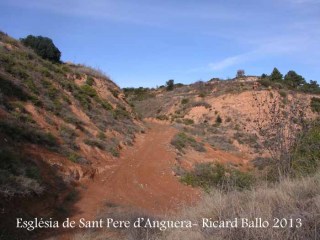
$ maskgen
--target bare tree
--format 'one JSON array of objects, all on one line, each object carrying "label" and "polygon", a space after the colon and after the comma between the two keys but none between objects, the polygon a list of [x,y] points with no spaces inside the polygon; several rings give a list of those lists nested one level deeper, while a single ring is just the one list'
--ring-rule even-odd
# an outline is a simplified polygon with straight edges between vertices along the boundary
[{"label": "bare tree", "polygon": [[279,178],[290,175],[292,168],[292,163],[294,152],[294,148],[298,145],[303,132],[307,132],[308,126],[305,111],[307,109],[305,102],[294,94],[289,97],[283,96],[276,92],[270,92],[266,95],[258,92],[254,92],[253,95],[254,104],[258,109],[257,115],[253,122],[255,130],[257,131],[263,147],[267,150],[276,169]]},{"label": "bare tree", "polygon": [[242,69],[241,69],[237,70],[236,78],[237,77],[238,78],[245,77],[245,71]]}]

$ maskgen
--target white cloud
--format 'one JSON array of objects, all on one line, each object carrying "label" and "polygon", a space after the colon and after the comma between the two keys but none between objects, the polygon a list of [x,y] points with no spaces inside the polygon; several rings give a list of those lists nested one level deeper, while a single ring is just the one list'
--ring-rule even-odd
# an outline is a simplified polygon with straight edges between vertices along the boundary
[{"label": "white cloud", "polygon": [[212,63],[209,63],[208,65],[210,69],[210,70],[217,71],[225,69],[231,66],[233,66],[244,62],[249,59],[247,54],[241,54],[243,55],[238,55],[230,57],[228,57],[220,61]]},{"label": "white cloud", "polygon": [[[228,57],[219,61],[208,64],[208,69],[215,71],[218,71],[226,69],[230,67],[242,64],[259,59],[264,58],[275,55],[289,55],[300,54],[300,56],[304,56],[306,52],[307,53],[313,50],[313,54],[317,54],[320,55],[320,53],[317,47],[318,42],[319,38],[319,33],[313,32],[313,35],[307,31],[305,31],[305,35],[290,35],[277,37],[273,37],[266,39],[256,39],[256,43],[257,45],[255,49],[244,53]],[[316,58],[314,61],[318,61]],[[315,37],[311,37],[311,35]]]}]

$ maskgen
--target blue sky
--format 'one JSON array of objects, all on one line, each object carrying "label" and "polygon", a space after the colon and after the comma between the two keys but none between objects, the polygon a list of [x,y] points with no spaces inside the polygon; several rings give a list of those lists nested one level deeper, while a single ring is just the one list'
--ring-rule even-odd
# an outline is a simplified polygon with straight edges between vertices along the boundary
[{"label": "blue sky", "polygon": [[62,53],[62,60],[85,64],[100,69],[112,78],[121,87],[137,87],[141,86],[152,87],[161,85],[171,78],[176,82],[189,83],[200,80],[206,81],[213,77],[234,78],[237,69],[244,69],[248,75],[260,75],[264,73],[270,73],[275,65],[283,74],[292,69],[309,80],[320,80],[320,0],[211,0],[153,0],[96,0],[92,1],[84,0],[0,0],[0,29],[16,38],[24,37],[29,34],[51,37]]}]

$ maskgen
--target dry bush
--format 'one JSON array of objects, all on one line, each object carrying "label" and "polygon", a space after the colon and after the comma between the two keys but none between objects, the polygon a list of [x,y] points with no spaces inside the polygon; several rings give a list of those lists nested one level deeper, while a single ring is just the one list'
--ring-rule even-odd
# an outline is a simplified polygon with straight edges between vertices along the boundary
[{"label": "dry bush", "polygon": [[98,78],[109,80],[111,79],[103,72],[103,71],[99,69],[95,69],[91,67],[87,66],[83,64],[73,65],[73,64],[70,66],[74,67],[75,71],[75,72],[84,74]]},{"label": "dry bush", "polygon": [[175,229],[165,232],[160,239],[173,240],[186,239],[184,240],[203,239],[286,239],[318,239],[320,236],[320,173],[314,176],[293,181],[293,180],[286,179],[276,185],[270,187],[264,186],[260,186],[252,190],[242,192],[234,191],[226,193],[216,190],[205,196],[202,201],[198,206],[187,209],[177,218],[182,219],[189,219],[201,223],[201,218],[211,218],[214,220],[231,220],[235,218],[246,218],[253,219],[259,217],[268,220],[272,225],[274,217],[291,219],[301,218],[302,224],[301,228],[274,228],[270,227],[266,228],[218,228],[214,229],[194,228],[187,230]]},{"label": "dry bush", "polygon": [[189,107],[198,107],[202,106],[208,109],[210,109],[212,106],[208,103],[204,101],[196,101],[198,102],[193,102],[189,105],[192,105]]},{"label": "dry bush", "polygon": [[253,129],[257,132],[262,144],[262,146],[269,154],[276,171],[274,171],[275,178],[279,178],[287,176],[292,173],[292,165],[294,152],[293,149],[297,147],[302,136],[308,129],[308,124],[305,111],[307,108],[304,101],[295,94],[292,94],[290,99],[288,98],[284,103],[280,94],[274,94],[271,92],[267,95],[259,95],[256,91],[253,95],[254,103],[258,110],[256,118],[253,121]]},{"label": "dry bush", "polygon": [[24,176],[10,176],[8,180],[7,179],[7,184],[1,184],[0,187],[0,195],[4,197],[23,196],[28,196],[34,194],[35,194],[39,195],[43,193],[44,189],[44,188],[39,182],[34,179],[29,178]]},{"label": "dry bush", "polygon": [[221,134],[222,135],[214,134],[206,138],[206,141],[213,147],[224,151],[231,152],[236,152],[237,150],[237,149],[232,143],[230,138],[225,135]]},{"label": "dry bush", "polygon": [[[110,237],[110,232],[98,231],[100,232],[90,231],[76,235],[74,239],[130,239],[177,240],[208,240],[225,239],[229,240],[248,239],[262,240],[277,239],[285,240],[298,239],[319,239],[320,235],[320,172],[313,176],[297,180],[284,179],[279,183],[270,186],[262,185],[250,190],[241,192],[237,191],[225,192],[215,189],[210,193],[204,196],[200,203],[196,206],[184,209],[182,213],[168,219],[171,220],[190,220],[199,224],[199,227],[185,228],[175,228],[162,231],[156,230],[150,234],[146,229],[130,229],[119,230],[121,235],[116,238]],[[258,218],[269,221],[272,226],[274,218],[301,219],[302,224],[300,228],[293,227],[275,228],[270,227],[264,228],[244,228],[240,227],[234,228],[201,228],[202,218],[212,218],[213,221],[218,220],[232,220],[236,218],[247,218],[251,220]],[[109,213],[100,215],[110,217],[114,219],[134,221],[138,217],[144,217],[140,214],[124,211],[117,207],[112,207]]]}]

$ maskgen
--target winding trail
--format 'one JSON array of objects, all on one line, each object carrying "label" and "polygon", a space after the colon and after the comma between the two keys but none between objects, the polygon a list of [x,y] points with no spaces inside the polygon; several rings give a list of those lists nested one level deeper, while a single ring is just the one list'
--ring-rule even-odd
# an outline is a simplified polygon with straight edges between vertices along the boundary
[{"label": "winding trail", "polygon": [[174,167],[176,154],[170,147],[170,142],[176,131],[173,127],[163,124],[148,122],[147,124],[149,128],[147,132],[138,136],[133,147],[129,147],[123,150],[119,159],[109,170],[95,177],[92,181],[87,183],[85,187],[80,193],[80,199],[74,204],[78,212],[71,218],[76,219],[85,218],[91,220],[108,204],[112,204],[144,210],[149,213],[160,215],[169,214],[173,212],[185,204],[189,205],[199,200],[200,195],[200,191],[180,183],[177,177],[173,175],[172,167]]}]

